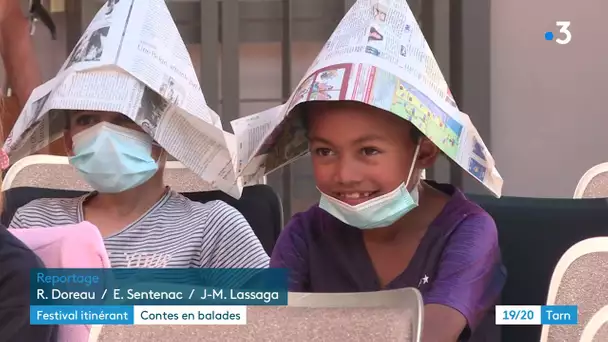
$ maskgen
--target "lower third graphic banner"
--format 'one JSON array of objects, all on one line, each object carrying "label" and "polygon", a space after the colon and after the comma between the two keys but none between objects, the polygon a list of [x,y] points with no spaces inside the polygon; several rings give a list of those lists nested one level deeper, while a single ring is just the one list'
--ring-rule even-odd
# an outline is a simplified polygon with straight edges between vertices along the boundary
[{"label": "lower third graphic banner", "polygon": [[243,306],[191,306],[187,305],[179,306],[162,305],[156,306],[77,306],[73,305],[67,306],[60,306],[47,305],[43,306],[30,306],[30,324],[35,325],[165,325],[244,325],[247,321],[247,308]]},{"label": "lower third graphic banner", "polygon": [[109,305],[113,306],[186,305],[287,305],[287,270],[283,269],[36,269],[31,271],[30,304],[34,306],[66,306],[73,305],[82,306]]}]

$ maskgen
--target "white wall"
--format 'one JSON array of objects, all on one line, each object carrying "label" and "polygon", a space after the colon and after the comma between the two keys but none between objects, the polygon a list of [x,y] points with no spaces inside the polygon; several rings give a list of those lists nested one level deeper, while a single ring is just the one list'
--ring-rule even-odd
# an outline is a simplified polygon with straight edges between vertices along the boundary
[{"label": "white wall", "polygon": [[[565,0],[491,0],[491,119],[492,149],[500,171],[505,180],[504,195],[552,197],[571,197],[578,181],[585,171],[596,164],[608,161],[608,108],[605,103],[608,78],[608,28],[605,24],[605,15],[608,11],[608,0],[569,1]],[[571,21],[572,41],[567,46],[544,40],[544,32],[551,30],[558,33],[554,23],[559,20]]]}]

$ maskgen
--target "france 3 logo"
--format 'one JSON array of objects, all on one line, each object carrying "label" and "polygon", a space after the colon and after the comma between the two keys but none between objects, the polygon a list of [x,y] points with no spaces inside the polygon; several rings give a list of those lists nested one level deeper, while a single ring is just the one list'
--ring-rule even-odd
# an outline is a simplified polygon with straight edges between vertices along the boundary
[{"label": "france 3 logo", "polygon": [[545,40],[550,41],[554,41],[561,45],[565,45],[570,42],[572,38],[572,34],[570,30],[571,21],[556,21],[556,25],[559,30],[557,34],[555,34],[551,31],[545,32]]}]

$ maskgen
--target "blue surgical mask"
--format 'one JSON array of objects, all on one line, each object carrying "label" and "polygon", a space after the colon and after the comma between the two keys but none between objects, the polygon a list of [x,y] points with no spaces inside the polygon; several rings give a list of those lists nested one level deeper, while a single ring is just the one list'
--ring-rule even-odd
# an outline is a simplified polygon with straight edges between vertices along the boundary
[{"label": "blue surgical mask", "polygon": [[153,140],[148,134],[105,122],[102,122],[77,134],[73,138],[73,148],[74,156],[69,158],[70,163],[78,170],[89,185],[101,193],[119,193],[136,187],[148,181],[158,171],[158,164],[151,156]]},{"label": "blue surgical mask", "polygon": [[406,182],[401,184],[394,190],[388,193],[359,204],[355,206],[350,205],[321,192],[321,198],[319,203],[319,207],[346,224],[361,229],[372,229],[390,226],[405,215],[418,206],[419,195],[417,186],[414,187],[411,193],[407,190],[407,185],[411,177],[418,154],[419,150],[419,144],[415,151],[413,161]]}]

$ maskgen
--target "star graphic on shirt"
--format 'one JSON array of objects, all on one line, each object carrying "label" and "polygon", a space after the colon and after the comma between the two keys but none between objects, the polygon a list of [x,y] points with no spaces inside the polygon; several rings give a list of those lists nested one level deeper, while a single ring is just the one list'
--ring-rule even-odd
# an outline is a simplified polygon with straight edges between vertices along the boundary
[{"label": "star graphic on shirt", "polygon": [[419,287],[423,284],[427,284],[429,281],[429,277],[425,274],[423,278],[420,279],[418,287]]}]

